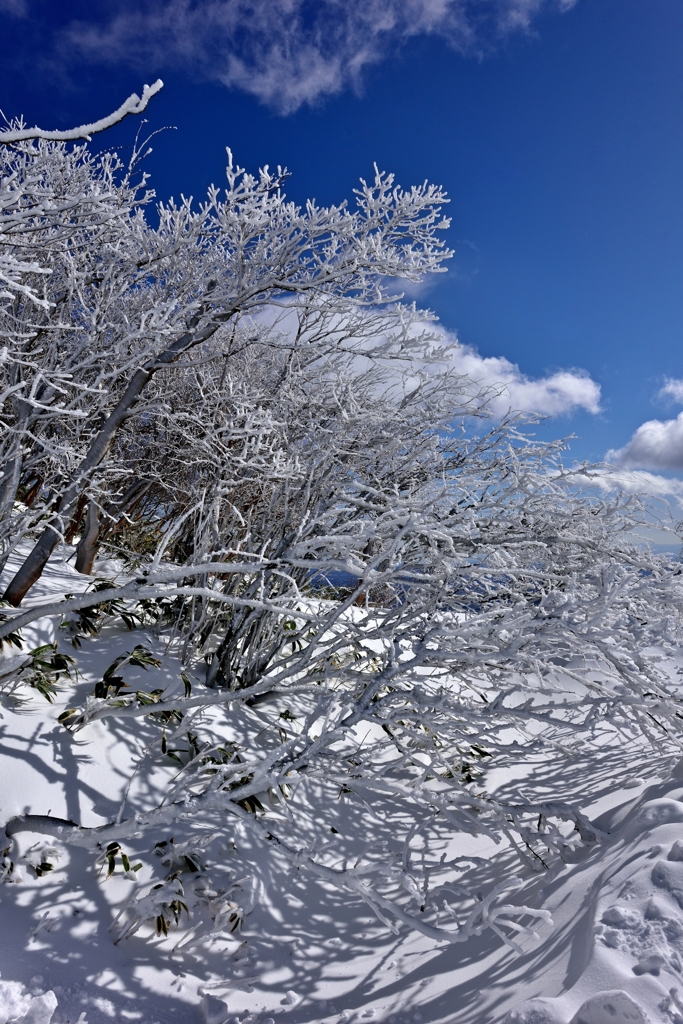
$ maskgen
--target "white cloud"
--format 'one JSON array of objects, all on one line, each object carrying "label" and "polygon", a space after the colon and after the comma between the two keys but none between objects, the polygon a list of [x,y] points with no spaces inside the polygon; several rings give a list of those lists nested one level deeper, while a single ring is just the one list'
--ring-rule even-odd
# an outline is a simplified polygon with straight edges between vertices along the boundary
[{"label": "white cloud", "polygon": [[596,415],[600,410],[600,387],[585,371],[574,369],[562,369],[541,378],[532,378],[522,373],[519,367],[503,356],[483,357],[473,348],[451,342],[453,346],[450,351],[448,362],[452,369],[470,378],[483,387],[496,390],[499,394],[490,401],[489,406],[495,415],[503,415],[509,411],[555,416],[571,413],[580,408]]},{"label": "white cloud", "polygon": [[670,398],[679,403],[683,403],[683,379],[667,378],[659,393],[659,397]]},{"label": "white cloud", "polygon": [[634,495],[643,499],[641,524],[628,532],[630,539],[636,542],[654,546],[655,550],[677,552],[681,551],[680,515],[683,510],[683,480],[668,478],[647,471],[621,469],[605,466],[595,467],[577,467],[573,470],[564,470],[562,474],[563,479],[573,484],[584,493],[596,490],[604,494],[613,496],[617,494]]},{"label": "white cloud", "polygon": [[658,420],[651,420],[644,423],[637,429],[630,440],[623,448],[609,451],[606,456],[607,460],[626,468],[637,468],[649,470],[683,470],[683,412],[675,419],[662,421]]},{"label": "white cloud", "polygon": [[[543,9],[569,10],[578,0],[313,0],[193,0],[119,0],[117,13],[104,25],[81,21],[72,23],[63,37],[71,55],[76,51],[93,60],[132,63],[150,70],[173,64],[184,65],[193,72],[244,90],[285,114],[360,83],[364,68],[386,57],[408,37],[427,34],[440,35],[459,52],[481,54],[510,33],[529,31],[533,18]],[[6,4],[23,0],[0,0]]]},{"label": "white cloud", "polygon": [[[677,471],[683,470],[683,411],[675,418],[664,420],[654,419],[647,421],[637,428],[628,443],[621,448],[608,451],[606,455],[607,460],[627,469]],[[683,403],[683,379],[667,378],[659,391],[657,397]]]},{"label": "white cloud", "polygon": [[658,474],[640,470],[633,470],[605,467],[595,470],[578,469],[569,475],[575,477],[578,483],[592,485],[605,492],[620,491],[624,493],[646,495],[656,498],[675,498],[679,504],[683,505],[683,480],[664,477]]},{"label": "white cloud", "polygon": [[[502,417],[511,412],[552,417],[570,414],[580,408],[595,415],[600,412],[601,387],[582,369],[560,369],[541,377],[530,377],[504,356],[483,356],[474,348],[460,343],[456,333],[439,324],[431,313],[417,310],[418,318],[407,327],[407,337],[414,340],[415,346],[409,355],[388,358],[380,356],[384,382],[389,381],[390,392],[396,387],[401,395],[412,391],[419,384],[421,375],[451,371],[473,383],[467,390],[473,397],[483,392],[483,403],[493,416]],[[406,321],[396,320],[389,308],[384,322],[371,319],[371,333],[355,336],[347,331],[344,321],[333,316],[326,327],[327,339],[334,343],[336,329],[344,340],[343,348],[352,354],[359,372],[368,371],[375,354],[387,340],[402,336]],[[280,337],[285,343],[301,329],[294,303],[289,306],[267,307],[251,317],[261,330],[270,332],[270,343],[277,344]]]}]

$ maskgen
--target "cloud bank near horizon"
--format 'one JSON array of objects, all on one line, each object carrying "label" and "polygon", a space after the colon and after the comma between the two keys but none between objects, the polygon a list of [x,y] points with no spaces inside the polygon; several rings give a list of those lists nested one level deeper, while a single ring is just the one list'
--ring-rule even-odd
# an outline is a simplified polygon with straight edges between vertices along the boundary
[{"label": "cloud bank near horizon", "polygon": [[597,491],[606,496],[623,495],[633,495],[645,500],[645,515],[642,527],[633,532],[640,535],[643,541],[656,544],[661,549],[681,551],[681,535],[678,531],[678,517],[683,507],[683,480],[665,477],[651,472],[604,466],[579,466],[562,472],[562,479],[574,484],[584,492]]},{"label": "cloud bank near horizon", "polygon": [[[545,10],[568,11],[578,0],[162,0],[119,0],[108,22],[74,21],[62,31],[63,52],[94,61],[131,64],[151,72],[171,66],[182,66],[192,73],[245,91],[284,115],[349,88],[360,89],[364,70],[395,53],[408,38],[423,35],[441,36],[459,53],[482,56],[511,34],[529,32],[535,17]],[[0,6],[22,6],[25,0],[0,0]]]}]

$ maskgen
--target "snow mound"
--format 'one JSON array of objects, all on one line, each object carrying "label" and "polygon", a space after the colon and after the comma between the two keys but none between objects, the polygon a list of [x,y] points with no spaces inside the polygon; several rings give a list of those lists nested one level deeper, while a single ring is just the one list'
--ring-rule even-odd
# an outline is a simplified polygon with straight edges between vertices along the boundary
[{"label": "snow mound", "polygon": [[37,994],[31,994],[24,985],[18,982],[0,980],[0,1024],[50,1024],[57,1006],[57,999],[53,991]]},{"label": "snow mound", "polygon": [[[627,993],[621,990],[599,992],[586,1000],[572,1018],[569,1024],[650,1024],[643,1010]],[[506,1016],[504,1024],[565,1024],[564,1018],[559,1015],[559,1000],[532,999],[518,1009],[512,1011]]]},{"label": "snow mound", "polygon": [[504,1024],[564,1024],[559,1015],[555,1000],[539,999],[534,998],[528,1001],[522,1006],[506,1015]]},{"label": "snow mound", "polygon": [[[621,990],[599,992],[586,1000],[572,1018],[569,1024],[649,1024],[649,1020],[641,1006],[625,992]],[[506,1016],[504,1024],[565,1024],[565,1019],[559,1015],[558,1000],[532,999],[518,1009],[512,1011]]]},{"label": "snow mound", "polygon": [[225,1024],[228,1018],[229,1012],[228,1005],[222,1000],[211,994],[204,994],[202,1001],[202,1008],[205,1024]]},{"label": "snow mound", "polygon": [[587,1000],[572,1019],[571,1024],[648,1024],[648,1020],[640,1006],[626,993],[622,991],[609,991],[596,994]]}]

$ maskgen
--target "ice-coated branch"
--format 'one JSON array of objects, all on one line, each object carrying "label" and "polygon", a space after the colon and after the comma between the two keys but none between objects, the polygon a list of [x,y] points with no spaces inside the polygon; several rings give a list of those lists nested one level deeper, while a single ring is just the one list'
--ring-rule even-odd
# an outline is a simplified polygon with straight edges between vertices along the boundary
[{"label": "ice-coated branch", "polygon": [[151,85],[144,85],[141,97],[134,93],[129,96],[119,108],[109,115],[94,122],[69,130],[46,131],[37,127],[27,129],[0,131],[0,144],[12,144],[37,139],[60,142],[80,140],[90,140],[91,136],[107,129],[122,121],[129,115],[142,113],[146,108],[151,98],[163,88],[163,81],[159,79]]}]

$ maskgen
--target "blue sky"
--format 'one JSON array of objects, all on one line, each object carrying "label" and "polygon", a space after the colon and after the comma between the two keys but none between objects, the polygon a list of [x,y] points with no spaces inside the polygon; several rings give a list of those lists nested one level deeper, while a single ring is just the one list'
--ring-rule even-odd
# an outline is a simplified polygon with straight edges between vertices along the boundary
[{"label": "blue sky", "polygon": [[[510,380],[512,394],[560,413],[540,428],[544,435],[577,434],[571,455],[595,461],[612,448],[624,465],[683,476],[683,381],[683,277],[683,4],[678,0],[349,0],[111,0],[106,4],[51,0],[0,0],[4,58],[0,69],[0,108],[47,128],[70,127],[104,114],[160,74],[167,85],[148,108],[149,127],[177,126],[157,137],[148,165],[158,195],[201,194],[209,183],[223,179],[224,147],[229,144],[242,165],[286,164],[292,172],[289,195],[332,203],[350,194],[358,176],[371,174],[373,160],[406,185],[426,178],[444,185],[452,198],[450,241],[456,253],[449,272],[418,297],[469,347],[469,367]],[[107,142],[129,144],[136,127],[130,120],[107,135]],[[579,369],[591,380],[561,373]]]}]

